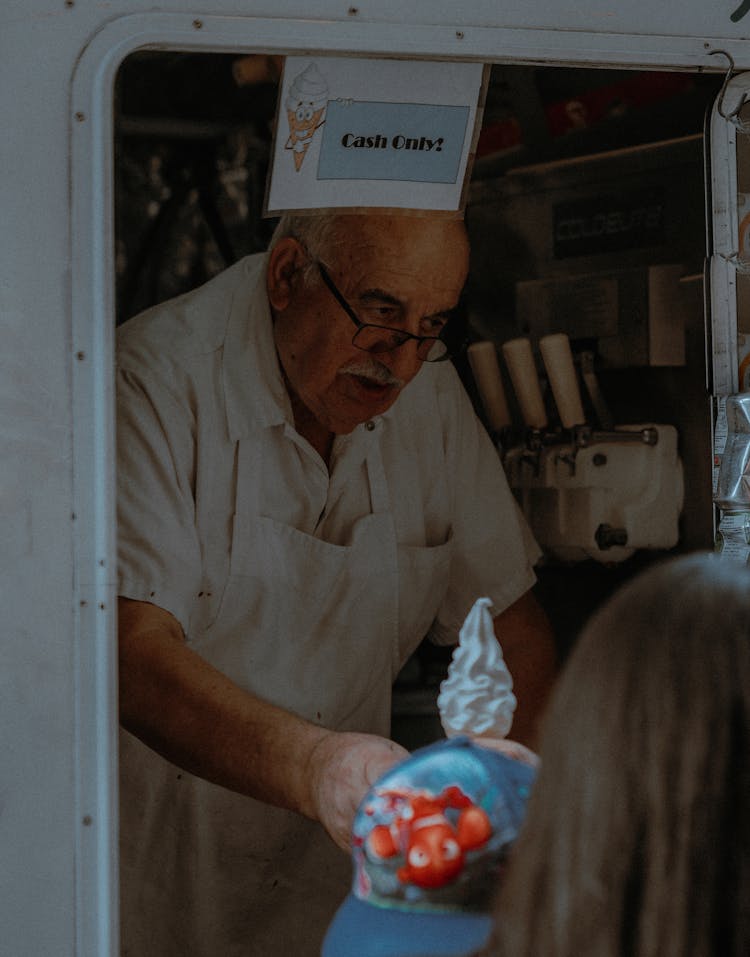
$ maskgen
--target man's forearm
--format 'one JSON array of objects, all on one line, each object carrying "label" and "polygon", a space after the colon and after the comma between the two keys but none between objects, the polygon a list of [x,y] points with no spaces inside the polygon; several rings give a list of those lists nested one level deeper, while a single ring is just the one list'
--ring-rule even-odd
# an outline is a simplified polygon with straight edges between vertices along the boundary
[{"label": "man's forearm", "polygon": [[179,625],[171,614],[151,604],[119,599],[120,724],[168,760],[202,778],[261,801],[300,813],[321,823],[336,843],[347,849],[353,816],[363,796],[375,780],[408,752],[396,743],[372,734],[332,731],[315,725],[240,688],[186,645]]},{"label": "man's forearm", "polygon": [[146,603],[119,599],[120,724],[168,760],[201,777],[254,798],[315,817],[309,788],[310,757],[328,732],[246,692],[185,645],[179,624],[168,612]]},{"label": "man's forearm", "polygon": [[501,644],[506,662],[512,676],[517,705],[510,736],[533,749],[538,747],[539,722],[546,706],[556,676],[556,656],[552,630],[546,615],[531,592],[527,593],[494,619],[494,631]]}]

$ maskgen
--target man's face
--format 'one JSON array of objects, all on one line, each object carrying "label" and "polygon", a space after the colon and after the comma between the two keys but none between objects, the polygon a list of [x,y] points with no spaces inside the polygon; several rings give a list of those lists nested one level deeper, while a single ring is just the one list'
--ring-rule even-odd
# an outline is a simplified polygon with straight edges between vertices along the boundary
[{"label": "man's face", "polygon": [[[305,286],[301,270],[310,260],[305,250],[295,239],[282,239],[269,256],[268,293],[274,315],[274,333],[277,349],[293,400],[298,400],[320,425],[332,433],[349,433],[359,424],[385,412],[394,403],[402,388],[417,374],[422,364],[416,353],[417,342],[411,339],[392,352],[374,354],[365,352],[351,343],[357,329],[321,279]],[[326,256],[325,265],[332,279],[361,322],[393,327],[417,335],[438,335],[459,298],[468,271],[468,244],[462,222],[426,217],[342,216],[337,224],[335,248]]]}]

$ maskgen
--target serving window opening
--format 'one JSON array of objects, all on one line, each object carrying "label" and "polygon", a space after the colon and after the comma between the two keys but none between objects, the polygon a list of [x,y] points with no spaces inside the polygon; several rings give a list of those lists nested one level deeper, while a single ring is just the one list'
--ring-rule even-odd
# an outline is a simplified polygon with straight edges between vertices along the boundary
[{"label": "serving window opening", "polygon": [[[721,77],[694,73],[495,64],[491,68],[465,212],[471,247],[471,271],[454,330],[457,343],[490,343],[508,415],[500,419],[465,348],[453,360],[477,412],[497,446],[513,490],[543,550],[537,590],[555,628],[562,661],[589,612],[624,580],[665,553],[711,547],[713,538],[711,418],[706,385],[704,270],[706,251],[705,119],[721,85]],[[242,258],[265,249],[277,222],[263,211],[283,57],[276,54],[223,54],[147,51],[129,55],[119,70],[115,91],[116,322],[119,326],[150,306],[194,289]],[[410,747],[440,735],[434,701],[448,661],[445,650],[425,643],[405,666],[395,687],[393,732]],[[564,390],[556,389],[540,345],[543,339],[573,365],[579,405],[568,422]],[[541,401],[539,421],[529,420],[529,389]],[[531,379],[519,386],[513,374],[526,363]]]}]

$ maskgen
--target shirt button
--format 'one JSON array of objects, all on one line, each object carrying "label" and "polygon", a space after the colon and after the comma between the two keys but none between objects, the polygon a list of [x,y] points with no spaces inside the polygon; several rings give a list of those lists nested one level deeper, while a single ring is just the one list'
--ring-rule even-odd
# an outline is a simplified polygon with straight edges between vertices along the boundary
[{"label": "shirt button", "polygon": [[369,431],[373,431],[375,428],[375,422],[371,420],[370,420],[365,423],[365,428]]}]

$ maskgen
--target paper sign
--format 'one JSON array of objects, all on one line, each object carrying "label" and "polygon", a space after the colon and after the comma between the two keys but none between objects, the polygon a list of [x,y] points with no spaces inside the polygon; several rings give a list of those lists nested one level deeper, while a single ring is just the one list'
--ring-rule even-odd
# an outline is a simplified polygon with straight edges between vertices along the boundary
[{"label": "paper sign", "polygon": [[461,210],[480,113],[485,68],[480,64],[356,58],[287,57],[280,89],[278,111],[266,205],[266,215],[277,215],[284,210],[308,210],[330,208],[401,208],[435,210]]}]

